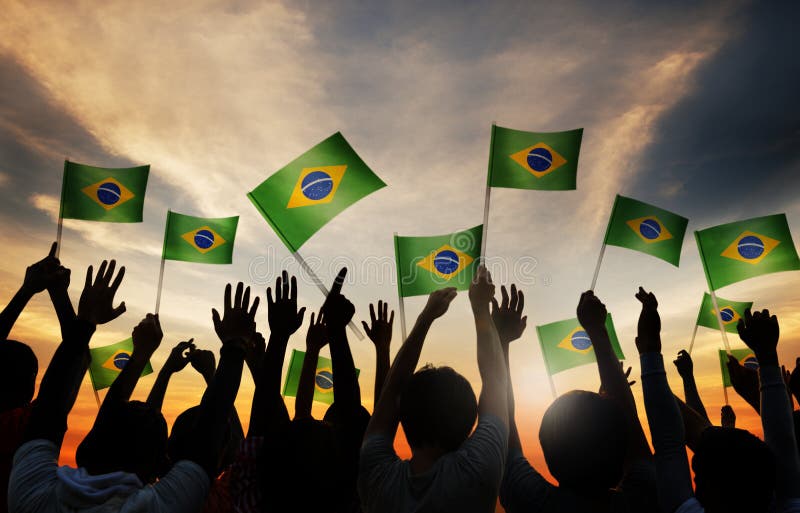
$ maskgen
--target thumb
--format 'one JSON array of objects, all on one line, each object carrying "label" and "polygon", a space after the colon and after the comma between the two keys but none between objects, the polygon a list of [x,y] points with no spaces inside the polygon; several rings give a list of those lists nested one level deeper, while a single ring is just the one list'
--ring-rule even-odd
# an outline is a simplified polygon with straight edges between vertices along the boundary
[{"label": "thumb", "polygon": [[126,306],[124,300],[120,305],[112,310],[111,318],[110,320],[116,319],[116,318],[120,316],[124,313],[126,312]]}]

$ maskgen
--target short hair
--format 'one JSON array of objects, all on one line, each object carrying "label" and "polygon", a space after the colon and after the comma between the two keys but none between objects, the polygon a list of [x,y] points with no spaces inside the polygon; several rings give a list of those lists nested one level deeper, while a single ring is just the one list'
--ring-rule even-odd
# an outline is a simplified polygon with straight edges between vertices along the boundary
[{"label": "short hair", "polygon": [[702,433],[692,460],[692,468],[695,474],[695,496],[708,513],[756,513],[768,511],[774,492],[776,477],[776,468],[773,454],[765,443],[750,432],[736,428],[709,427]]},{"label": "short hair", "polygon": [[629,436],[629,426],[623,410],[615,400],[590,391],[574,390],[557,398],[545,412],[540,426],[539,437],[545,460],[552,475],[558,480],[560,485],[580,490],[606,490],[617,486],[622,477]]},{"label": "short hair", "polygon": [[116,471],[124,471],[137,474],[144,484],[154,482],[158,476],[162,474],[167,462],[167,424],[160,411],[141,401],[111,402],[104,403],[91,430],[78,447],[76,454],[76,461],[79,466],[84,468],[92,475],[104,474]]},{"label": "short hair", "polygon": [[425,447],[438,447],[446,451],[454,451],[468,438],[477,417],[477,401],[470,383],[461,375],[448,366],[437,367],[426,365],[410,377],[400,396],[399,409],[400,421],[411,449]]},{"label": "short hair", "polygon": [[[171,464],[184,459],[193,451],[197,443],[197,425],[201,411],[201,405],[196,405],[184,411],[175,419],[170,432],[167,445],[167,454]],[[218,476],[226,467],[234,462],[242,440],[240,434],[233,424],[233,415],[237,414],[231,409],[232,414],[227,423],[224,434],[217,451],[218,456],[215,471]]]},{"label": "short hair", "polygon": [[0,412],[27,406],[33,398],[38,370],[38,361],[32,349],[27,345],[21,342],[13,340],[0,341],[0,388],[3,392],[0,396]]}]

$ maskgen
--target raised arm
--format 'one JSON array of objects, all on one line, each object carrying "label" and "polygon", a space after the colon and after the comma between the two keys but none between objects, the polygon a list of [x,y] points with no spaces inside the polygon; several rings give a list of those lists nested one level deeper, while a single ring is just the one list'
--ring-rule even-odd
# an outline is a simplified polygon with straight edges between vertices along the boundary
[{"label": "raised arm", "polygon": [[765,441],[774,454],[776,463],[776,495],[779,501],[783,501],[800,497],[800,462],[794,429],[791,405],[781,371],[776,350],[779,337],[778,319],[767,310],[753,313],[747,308],[743,319],[739,320],[737,327],[740,337],[754,353],[759,363],[759,374],[761,386],[761,416]]},{"label": "raised arm", "polygon": [[179,342],[171,351],[169,356],[160,370],[146,401],[148,405],[157,410],[161,411],[169,381],[172,375],[184,369],[189,362],[190,357],[190,353],[196,350],[192,338],[191,340]]},{"label": "raised arm", "polygon": [[457,293],[455,287],[449,287],[432,293],[429,297],[426,305],[416,321],[414,326],[398,352],[390,368],[380,399],[376,404],[365,434],[365,439],[371,435],[381,433],[393,438],[395,436],[399,420],[398,403],[399,396],[407,381],[413,374],[418,364],[422,348],[427,334],[434,320],[445,314]]},{"label": "raised arm", "polygon": [[327,329],[322,312],[316,318],[314,313],[311,314],[310,324],[306,338],[306,351],[299,380],[295,404],[295,420],[299,419],[308,418],[312,416],[311,412],[315,387],[315,380],[318,358],[320,350],[327,344],[328,340]]},{"label": "raised arm", "polygon": [[761,408],[760,402],[759,379],[758,372],[752,369],[743,366],[735,356],[728,354],[727,368],[731,383],[737,394],[745,400],[756,412],[760,414]]},{"label": "raised arm", "polygon": [[124,302],[117,307],[113,306],[114,296],[124,276],[124,266],[114,279],[114,270],[116,263],[112,260],[110,264],[104,261],[99,268],[96,279],[93,280],[93,267],[89,267],[84,288],[81,295],[77,317],[66,328],[67,335],[57,349],[43,378],[25,435],[26,440],[47,439],[60,446],[66,429],[66,419],[76,400],[78,389],[89,364],[88,343],[98,324],[103,324],[116,318],[125,311]]},{"label": "raised arm", "polygon": [[376,352],[376,370],[373,401],[375,405],[379,399],[390,365],[390,346],[393,330],[394,310],[389,316],[388,309],[388,303],[381,300],[379,300],[377,307],[377,316],[375,312],[374,304],[370,303],[370,326],[363,320],[362,324],[367,335],[374,344]]},{"label": "raised arm", "polygon": [[477,338],[477,361],[482,383],[482,387],[478,407],[480,415],[490,414],[500,419],[504,425],[508,427],[508,390],[509,384],[506,360],[497,330],[491,316],[489,307],[494,297],[494,287],[487,269],[482,264],[478,269],[469,291],[469,297],[475,322]]},{"label": "raised arm", "polygon": [[658,303],[654,295],[640,287],[636,297],[642,304],[638,325],[638,335],[636,339],[636,346],[640,356],[645,407],[654,447],[659,501],[664,511],[674,511],[685,502],[693,497],[693,489],[685,447],[685,437],[683,421],[677,404],[668,384],[662,355],[660,334],[661,322],[657,309]]},{"label": "raised arm", "polygon": [[693,372],[693,362],[689,353],[685,350],[681,350],[673,362],[677,369],[679,374],[682,378],[686,405],[703,417],[710,423],[710,420],[699,394]]},{"label": "raised arm", "polygon": [[360,390],[355,367],[347,336],[347,326],[355,312],[355,307],[346,297],[341,294],[341,288],[347,273],[347,268],[342,268],[337,276],[322,308],[324,314],[328,332],[333,372],[333,387],[334,400],[340,412],[347,412],[354,415],[361,404]]},{"label": "raised arm", "polygon": [[647,458],[651,456],[650,448],[641,426],[632,392],[626,375],[623,371],[618,358],[613,349],[606,327],[607,309],[597,296],[590,290],[581,295],[577,308],[577,316],[580,323],[589,336],[594,350],[602,388],[606,396],[616,400],[626,413],[631,434],[626,461],[629,465],[635,459]]},{"label": "raised arm", "polygon": [[132,331],[133,349],[130,359],[112,384],[104,400],[104,404],[114,401],[119,402],[127,402],[130,398],[141,375],[152,355],[159,346],[163,336],[159,321],[158,314],[148,314]]}]

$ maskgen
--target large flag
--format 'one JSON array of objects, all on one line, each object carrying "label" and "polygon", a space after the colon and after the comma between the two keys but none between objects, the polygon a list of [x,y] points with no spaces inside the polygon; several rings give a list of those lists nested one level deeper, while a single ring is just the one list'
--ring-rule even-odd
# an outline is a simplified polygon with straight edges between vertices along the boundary
[{"label": "large flag", "polygon": [[223,218],[204,218],[190,216],[168,211],[162,256],[163,259],[213,264],[231,264],[232,256],[238,220],[238,216]]},{"label": "large flag", "polygon": [[490,146],[490,155],[488,184],[492,187],[545,190],[576,190],[577,167],[583,128],[561,132],[542,133],[521,131],[493,125]]},{"label": "large flag", "polygon": [[[753,302],[741,302],[728,300],[717,296],[717,303],[719,307],[723,326],[727,332],[737,333],[737,324],[739,319],[744,317],[744,311],[752,306]],[[704,292],[704,294],[697,320],[697,325],[719,330],[719,324],[716,313],[710,294]]]},{"label": "large flag", "polygon": [[[576,318],[556,322],[536,327],[537,333],[547,369],[550,375],[575,367],[596,362],[596,358],[591,341],[587,333]],[[607,316],[605,324],[612,347],[617,357],[621,360],[625,359],[616,334],[610,312]]]},{"label": "large flag", "polygon": [[[90,348],[91,361],[88,369],[91,381],[94,389],[99,390],[110,386],[128,362],[133,350],[133,342],[131,337],[122,341],[106,346],[94,348]],[[152,365],[148,362],[142,372],[141,377],[153,372]]]},{"label": "large flag", "polygon": [[[747,348],[745,349],[732,349],[731,353],[739,362],[743,366],[754,370],[758,370],[759,366],[758,360],[756,358],[754,352]],[[719,357],[722,375],[723,386],[728,387],[732,386],[727,366],[728,357],[726,350],[719,350]]]},{"label": "large flag", "polygon": [[128,168],[101,168],[65,161],[61,196],[60,217],[75,219],[109,222],[141,222],[145,195],[150,165]]},{"label": "large flag", "polygon": [[312,236],[329,221],[352,204],[386,185],[362,160],[341,134],[337,132],[312,148],[275,173],[246,195],[290,250],[295,252]]},{"label": "large flag", "polygon": [[695,232],[696,240],[707,278],[711,290],[716,290],[724,286],[756,276],[775,272],[800,269],[800,260],[792,239],[785,214],[777,214],[721,225]]},{"label": "large flag", "polygon": [[[333,368],[331,360],[322,356],[318,356],[315,377],[315,387],[313,400],[321,403],[332,404],[334,400],[333,387]],[[283,395],[289,397],[296,397],[304,360],[306,353],[298,350],[294,349],[291,356],[285,384],[284,383]],[[356,375],[360,375],[360,370],[356,368]]]},{"label": "large flag", "polygon": [[673,213],[634,199],[617,195],[614,204],[604,240],[605,244],[627,248],[649,254],[678,266],[688,219]]},{"label": "large flag", "polygon": [[444,287],[456,287],[459,291],[468,289],[473,279],[480,253],[482,234],[482,224],[466,230],[438,236],[412,237],[394,236],[399,295],[403,297],[429,294]]}]

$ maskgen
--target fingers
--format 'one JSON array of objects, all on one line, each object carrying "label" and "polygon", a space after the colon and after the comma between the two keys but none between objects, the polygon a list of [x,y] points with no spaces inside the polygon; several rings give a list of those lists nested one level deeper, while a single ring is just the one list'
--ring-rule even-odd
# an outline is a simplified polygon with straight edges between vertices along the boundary
[{"label": "fingers", "polygon": [[50,252],[49,250],[48,257],[53,258],[55,258],[56,253],[58,245],[58,243],[57,242],[53,242],[51,245]]},{"label": "fingers", "polygon": [[276,277],[275,288],[275,298],[276,302],[281,300],[282,298],[282,281],[281,276]]},{"label": "fingers", "polygon": [[515,284],[512,283],[511,288],[511,290],[509,306],[511,309],[516,311],[517,307],[518,299],[518,292]]},{"label": "fingers", "polygon": [[340,294],[345,278],[347,274],[347,268],[343,267],[339,272],[336,277],[330,292],[332,294]]},{"label": "fingers", "polygon": [[102,278],[103,282],[107,287],[110,284],[114,271],[116,268],[116,262],[113,258],[109,264],[106,271],[105,276],[104,274]]},{"label": "fingers", "polygon": [[212,319],[215,329],[215,331],[219,331],[221,327],[221,321],[219,312],[216,309],[212,308]]},{"label": "fingers", "polygon": [[509,298],[507,290],[505,286],[501,286],[501,295],[502,299],[501,301],[500,308],[504,309],[508,308],[509,304]]},{"label": "fingers", "polygon": [[272,308],[275,302],[274,302],[272,294],[271,288],[268,287],[266,293],[268,304],[268,308]]},{"label": "fingers", "polygon": [[493,313],[499,311],[500,309],[500,307],[495,297],[492,297],[491,300],[492,307],[492,311]]},{"label": "fingers", "polygon": [[232,287],[229,282],[226,286],[224,296],[224,313],[228,312],[232,309],[231,300],[231,293]]},{"label": "fingers", "polygon": [[[260,303],[260,297],[256,296],[248,313],[251,318],[251,319],[255,319],[255,316],[257,312],[258,307]],[[248,290],[249,292],[249,287]]]},{"label": "fingers", "polygon": [[[382,318],[384,321],[388,320],[388,302],[383,302]],[[379,301],[379,305],[380,307],[380,303]]]},{"label": "fingers", "polygon": [[289,295],[290,289],[290,282],[287,270],[283,270],[281,275],[282,277],[282,299],[290,299],[291,296]]},{"label": "fingers", "polygon": [[392,311],[388,321],[391,328],[393,325],[394,317],[395,313],[393,309]]},{"label": "fingers", "polygon": [[[753,314],[752,316],[751,308],[746,308],[744,314],[744,324],[746,325],[750,325],[753,319]],[[739,324],[743,324],[741,318],[738,325],[737,323],[737,329],[739,326]]]},{"label": "fingers", "polygon": [[122,281],[125,274],[125,270],[126,270],[125,266],[122,266],[119,271],[119,272],[110,287],[112,294],[115,293],[121,284]]},{"label": "fingers", "polygon": [[315,313],[313,312],[311,313],[310,322],[310,326],[314,326],[315,324]]},{"label": "fingers", "polygon": [[250,288],[249,286],[245,288],[244,293],[242,298],[242,302],[241,306],[243,309],[247,309],[250,303]]},{"label": "fingers", "polygon": [[291,276],[291,282],[290,299],[294,301],[296,301],[297,297],[297,280],[295,276]]},{"label": "fingers", "polygon": [[93,276],[93,266],[90,265],[87,270],[87,272],[85,282],[84,289],[88,289],[92,286]]},{"label": "fingers", "polygon": [[298,311],[297,316],[299,323],[300,324],[302,324],[304,316],[306,309],[306,307],[303,307]]},{"label": "fingers", "polygon": [[[364,321],[362,320],[361,322],[364,329],[368,337],[371,337],[371,329],[368,324]],[[313,312],[312,314],[312,319],[313,317]]]},{"label": "fingers", "polygon": [[[373,325],[376,321],[376,318],[374,306],[371,302],[369,306],[370,314],[370,320]],[[380,310],[380,305],[379,308]]]},{"label": "fingers", "polygon": [[96,286],[101,284],[108,264],[106,260],[102,261],[96,275],[94,285]]},{"label": "fingers", "polygon": [[236,289],[233,306],[234,309],[239,309],[242,307],[243,287],[243,283],[238,281]]},{"label": "fingers", "polygon": [[126,306],[124,300],[120,305],[112,310],[111,317],[109,320],[112,320],[117,318],[121,315],[126,312]]},{"label": "fingers", "polygon": [[524,295],[521,289],[520,291],[519,289],[517,297],[518,298],[516,311],[520,314],[523,310],[524,304]]}]

